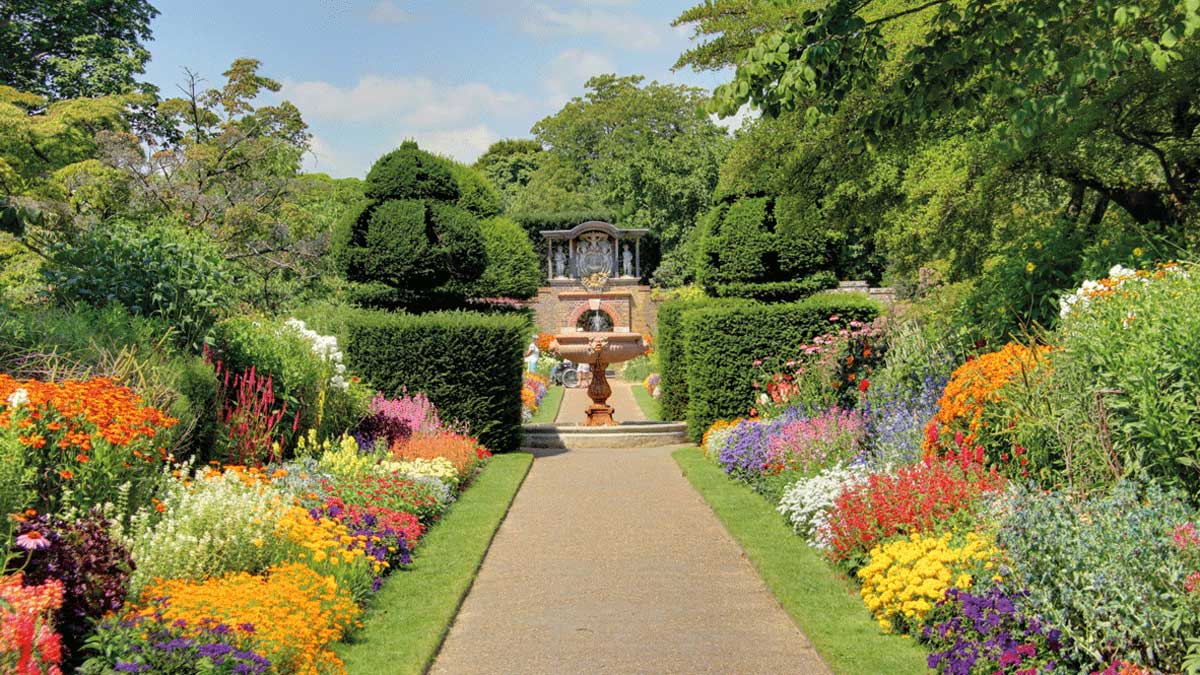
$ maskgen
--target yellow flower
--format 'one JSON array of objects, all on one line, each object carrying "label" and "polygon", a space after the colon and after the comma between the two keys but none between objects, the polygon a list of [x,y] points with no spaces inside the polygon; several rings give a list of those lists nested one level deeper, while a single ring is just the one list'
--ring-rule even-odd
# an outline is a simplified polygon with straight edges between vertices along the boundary
[{"label": "yellow flower", "polygon": [[1141,247],[1137,247],[1133,249],[1133,255],[1138,258],[1142,257],[1142,256],[1144,252],[1142,248]]},{"label": "yellow flower", "polygon": [[1036,268],[1035,264],[1032,262],[1028,262],[1026,266],[1026,272],[1028,273],[1032,273]]}]

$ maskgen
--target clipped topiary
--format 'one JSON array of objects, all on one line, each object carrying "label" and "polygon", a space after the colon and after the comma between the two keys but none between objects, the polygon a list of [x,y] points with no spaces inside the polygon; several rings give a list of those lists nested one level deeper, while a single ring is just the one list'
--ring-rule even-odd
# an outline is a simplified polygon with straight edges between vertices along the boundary
[{"label": "clipped topiary", "polygon": [[432,305],[443,306],[456,304],[459,289],[479,278],[487,267],[487,253],[477,217],[456,204],[461,194],[449,162],[419,149],[415,143],[409,141],[377,161],[368,174],[365,192],[368,199],[356,210],[351,211],[332,236],[334,264],[354,285],[352,293],[360,303],[374,306],[425,309]]},{"label": "clipped topiary", "polygon": [[377,160],[366,177],[365,193],[368,198],[378,201],[404,199],[425,199],[451,201],[457,200],[460,196],[458,184],[445,161],[429,153],[420,150],[414,141],[404,141],[400,147]]}]

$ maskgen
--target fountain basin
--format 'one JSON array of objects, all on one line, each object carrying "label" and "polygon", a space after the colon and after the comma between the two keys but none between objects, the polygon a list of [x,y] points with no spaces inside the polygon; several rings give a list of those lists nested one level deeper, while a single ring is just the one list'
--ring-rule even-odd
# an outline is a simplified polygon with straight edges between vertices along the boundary
[{"label": "fountain basin", "polygon": [[606,368],[609,364],[627,361],[645,353],[646,347],[641,334],[609,332],[560,333],[550,345],[551,350],[563,358],[579,363],[587,363],[591,366],[592,379],[586,391],[593,404],[587,409],[587,426],[595,427],[616,425],[613,415],[614,409],[606,403],[612,392],[606,376]]},{"label": "fountain basin", "polygon": [[599,362],[605,365],[627,361],[644,353],[647,349],[641,334],[636,333],[598,332],[560,333],[551,344],[550,349],[561,357],[579,363],[588,363],[593,365],[597,364],[597,356],[594,352],[595,345],[592,340],[602,340],[604,344],[600,347]]}]

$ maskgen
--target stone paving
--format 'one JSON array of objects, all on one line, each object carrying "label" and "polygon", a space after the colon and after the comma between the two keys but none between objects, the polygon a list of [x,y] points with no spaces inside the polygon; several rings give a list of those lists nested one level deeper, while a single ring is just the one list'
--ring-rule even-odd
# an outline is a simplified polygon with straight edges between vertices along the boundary
[{"label": "stone paving", "polygon": [[541,450],[493,545],[431,671],[438,675],[506,674],[523,675],[592,673],[601,674],[825,674],[830,672],[802,633],[779,606],[737,546],[670,457],[671,447],[629,450]]},{"label": "stone paving", "polygon": [[[632,393],[630,383],[610,377],[609,382],[613,392],[607,403],[614,408],[614,419],[618,422],[646,421],[646,418]],[[592,404],[586,393],[586,388],[565,389],[564,397],[555,421],[556,424],[583,424],[586,420],[586,409]]]}]

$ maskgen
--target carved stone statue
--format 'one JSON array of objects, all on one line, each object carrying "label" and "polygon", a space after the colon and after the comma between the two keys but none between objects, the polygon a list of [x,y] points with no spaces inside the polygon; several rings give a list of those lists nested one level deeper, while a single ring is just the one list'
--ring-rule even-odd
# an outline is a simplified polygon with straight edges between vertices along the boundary
[{"label": "carved stone statue", "polygon": [[626,277],[630,277],[634,276],[633,254],[631,253],[629,245],[625,244],[623,247],[622,255],[623,267],[623,275]]},{"label": "carved stone statue", "polygon": [[558,248],[554,254],[555,276],[558,278],[563,278],[566,274],[566,256],[561,248]]}]

